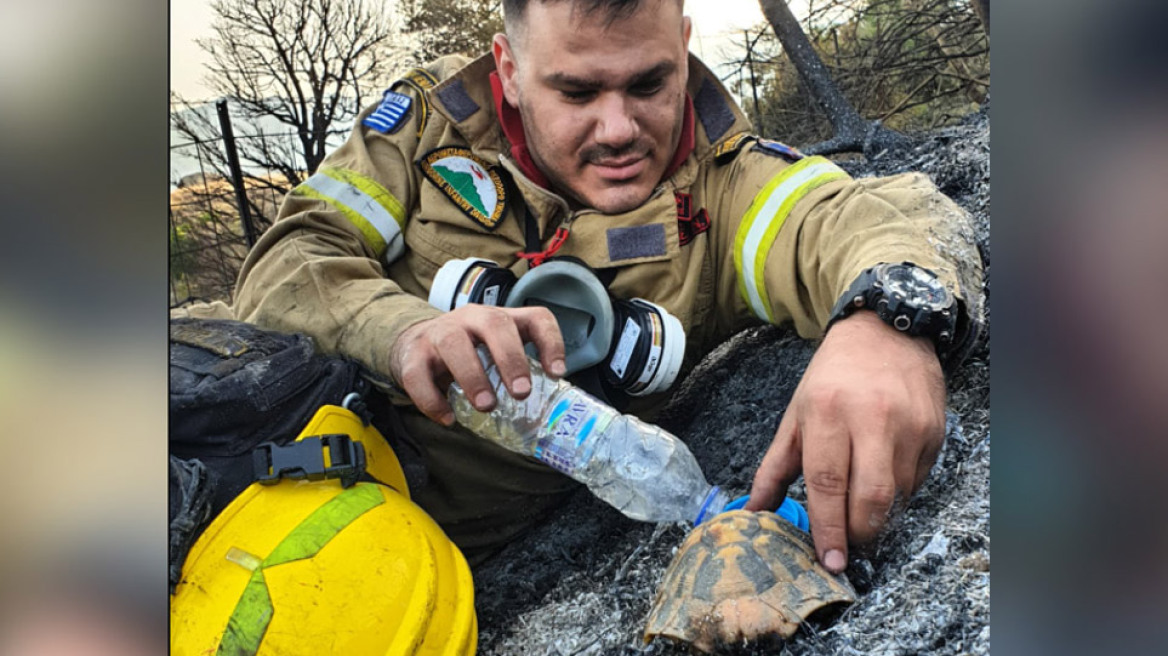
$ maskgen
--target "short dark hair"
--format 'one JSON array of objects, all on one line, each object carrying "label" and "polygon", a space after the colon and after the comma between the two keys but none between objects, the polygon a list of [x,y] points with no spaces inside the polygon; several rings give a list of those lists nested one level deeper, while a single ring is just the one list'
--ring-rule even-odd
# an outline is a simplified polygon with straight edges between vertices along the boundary
[{"label": "short dark hair", "polygon": [[[558,2],[571,2],[574,6],[574,10],[582,15],[592,15],[602,11],[608,24],[635,14],[642,4],[643,0],[534,0],[541,3]],[[503,0],[505,26],[509,35],[513,30],[523,19],[529,0]]]}]

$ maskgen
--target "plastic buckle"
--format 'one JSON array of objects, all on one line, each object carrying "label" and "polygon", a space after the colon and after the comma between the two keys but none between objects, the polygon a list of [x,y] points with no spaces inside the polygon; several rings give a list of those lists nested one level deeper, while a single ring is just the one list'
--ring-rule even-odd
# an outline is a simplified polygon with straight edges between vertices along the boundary
[{"label": "plastic buckle", "polygon": [[[340,479],[343,489],[354,485],[365,470],[366,463],[364,447],[360,442],[354,442],[346,434],[330,434],[321,436],[313,436],[282,446],[269,442],[261,443],[252,454],[256,481],[265,485],[273,485],[283,479],[304,480]],[[328,449],[330,466],[325,467],[324,448]]]}]

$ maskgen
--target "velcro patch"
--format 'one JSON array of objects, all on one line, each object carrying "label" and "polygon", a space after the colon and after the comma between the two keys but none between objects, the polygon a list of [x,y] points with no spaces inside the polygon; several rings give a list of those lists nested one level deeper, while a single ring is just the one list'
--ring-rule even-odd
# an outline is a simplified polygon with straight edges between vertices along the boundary
[{"label": "velcro patch", "polygon": [[748,143],[757,140],[757,137],[745,131],[734,135],[717,146],[714,151],[714,156],[715,162],[719,165],[723,165],[733,160],[737,152]]},{"label": "velcro patch", "polygon": [[665,227],[661,224],[650,224],[641,226],[612,228],[607,230],[607,243],[610,261],[628,260],[645,257],[654,257],[666,254],[665,233]]},{"label": "velcro patch", "polygon": [[456,204],[474,222],[489,230],[494,230],[505,212],[506,198],[504,185],[497,171],[487,162],[474,154],[467,148],[450,146],[436,149],[422,156],[417,163],[424,175]]},{"label": "velcro patch", "polygon": [[477,112],[481,108],[468,94],[460,80],[456,79],[449,81],[446,85],[434,92],[447,109],[455,121],[461,123]]},{"label": "velcro patch", "polygon": [[802,159],[806,156],[796,149],[783,143],[763,138],[759,138],[751,151],[760,152],[774,156],[777,155],[791,162],[797,161]]},{"label": "velcro patch", "polygon": [[732,110],[715,85],[709,78],[705,78],[698,92],[693,101],[696,112],[710,143],[716,142],[733,125],[735,118]]},{"label": "velcro patch", "polygon": [[396,131],[400,126],[404,118],[408,115],[412,102],[410,97],[388,89],[384,94],[381,104],[374,112],[362,120],[362,124],[382,133],[388,134]]},{"label": "velcro patch", "polygon": [[677,206],[679,241],[680,246],[689,245],[698,234],[706,232],[710,226],[709,216],[705,208],[699,209],[695,214],[693,210],[692,194],[675,192]]}]

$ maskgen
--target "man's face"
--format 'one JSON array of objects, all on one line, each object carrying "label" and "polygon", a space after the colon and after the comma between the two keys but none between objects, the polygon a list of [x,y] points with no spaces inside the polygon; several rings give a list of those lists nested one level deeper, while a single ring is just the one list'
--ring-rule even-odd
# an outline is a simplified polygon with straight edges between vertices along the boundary
[{"label": "man's face", "polygon": [[612,215],[643,205],[662,178],[679,142],[688,74],[687,52],[690,24],[677,0],[647,0],[635,14],[608,23],[603,11],[586,16],[574,13],[572,1],[530,2],[517,34],[496,36],[494,52],[506,99],[520,109],[532,157],[554,186],[582,204]]}]

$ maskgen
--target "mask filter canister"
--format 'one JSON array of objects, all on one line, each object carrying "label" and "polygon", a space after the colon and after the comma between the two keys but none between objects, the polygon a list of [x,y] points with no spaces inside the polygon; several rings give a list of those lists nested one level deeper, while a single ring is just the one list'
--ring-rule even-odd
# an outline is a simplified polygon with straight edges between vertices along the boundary
[{"label": "mask filter canister", "polygon": [[511,288],[517,283],[517,278],[510,270],[500,267],[493,261],[477,258],[450,260],[440,268],[435,278],[428,297],[429,304],[443,311],[450,311],[471,303],[495,306],[503,306]]}]

